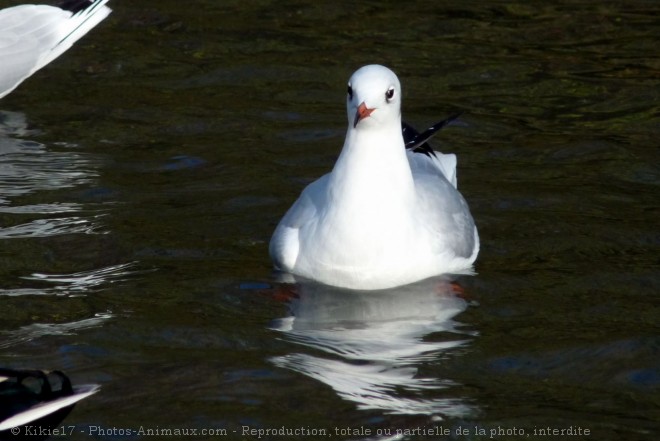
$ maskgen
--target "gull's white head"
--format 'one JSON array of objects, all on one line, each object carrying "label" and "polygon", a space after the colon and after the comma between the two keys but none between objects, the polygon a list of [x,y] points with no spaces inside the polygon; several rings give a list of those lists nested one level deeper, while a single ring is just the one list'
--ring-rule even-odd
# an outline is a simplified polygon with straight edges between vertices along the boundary
[{"label": "gull's white head", "polygon": [[401,87],[397,76],[389,69],[380,65],[367,65],[354,72],[348,82],[347,97],[347,109],[349,124],[349,129],[364,129],[393,124],[400,126],[401,108]]}]

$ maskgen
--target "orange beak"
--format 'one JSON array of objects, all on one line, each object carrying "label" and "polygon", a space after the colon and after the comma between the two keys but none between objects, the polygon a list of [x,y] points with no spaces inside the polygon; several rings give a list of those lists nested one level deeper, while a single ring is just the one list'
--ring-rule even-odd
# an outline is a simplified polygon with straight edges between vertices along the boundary
[{"label": "orange beak", "polygon": [[354,128],[356,127],[359,122],[360,121],[365,118],[369,117],[371,113],[376,109],[374,108],[371,109],[366,106],[364,102],[362,102],[358,107],[355,117],[354,122]]}]

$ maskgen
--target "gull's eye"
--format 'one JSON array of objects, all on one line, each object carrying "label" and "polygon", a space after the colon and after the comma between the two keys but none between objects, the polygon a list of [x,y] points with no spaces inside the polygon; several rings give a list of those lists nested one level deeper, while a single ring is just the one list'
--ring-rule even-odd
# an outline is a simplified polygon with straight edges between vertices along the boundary
[{"label": "gull's eye", "polygon": [[347,88],[347,92],[349,99],[352,99],[353,97],[353,91],[351,85],[349,84]]},{"label": "gull's eye", "polygon": [[390,87],[385,94],[386,99],[387,101],[391,101],[393,99],[395,91],[393,87]]}]

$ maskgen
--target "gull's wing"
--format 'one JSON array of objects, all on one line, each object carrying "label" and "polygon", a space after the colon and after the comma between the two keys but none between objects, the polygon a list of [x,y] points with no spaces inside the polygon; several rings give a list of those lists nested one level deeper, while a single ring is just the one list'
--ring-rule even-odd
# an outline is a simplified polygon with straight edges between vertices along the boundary
[{"label": "gull's wing", "polygon": [[298,257],[300,241],[300,229],[318,217],[319,206],[323,206],[324,195],[329,175],[324,175],[316,181],[307,186],[303,191],[300,196],[287,212],[281,220],[273,234],[269,247],[269,252],[277,268],[284,271],[292,271]]}]

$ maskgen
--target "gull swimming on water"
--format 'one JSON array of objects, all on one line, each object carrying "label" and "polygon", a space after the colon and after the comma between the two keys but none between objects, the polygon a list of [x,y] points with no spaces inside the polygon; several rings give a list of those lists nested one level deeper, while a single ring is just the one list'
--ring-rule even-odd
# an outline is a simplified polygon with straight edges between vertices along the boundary
[{"label": "gull swimming on water", "polygon": [[370,290],[391,288],[442,274],[471,272],[479,250],[479,236],[467,203],[457,189],[456,156],[432,151],[426,142],[447,120],[419,134],[401,120],[401,85],[395,73],[381,65],[368,65],[357,70],[349,79],[347,93],[348,128],[343,148],[332,171],[307,186],[276,227],[270,243],[270,254],[277,269],[326,284],[352,289]]},{"label": "gull swimming on water", "polygon": [[105,5],[109,0],[66,0],[60,7],[26,4],[0,10],[0,98],[10,93],[22,82],[34,73],[58,57],[89,31],[109,15],[112,10]]}]

